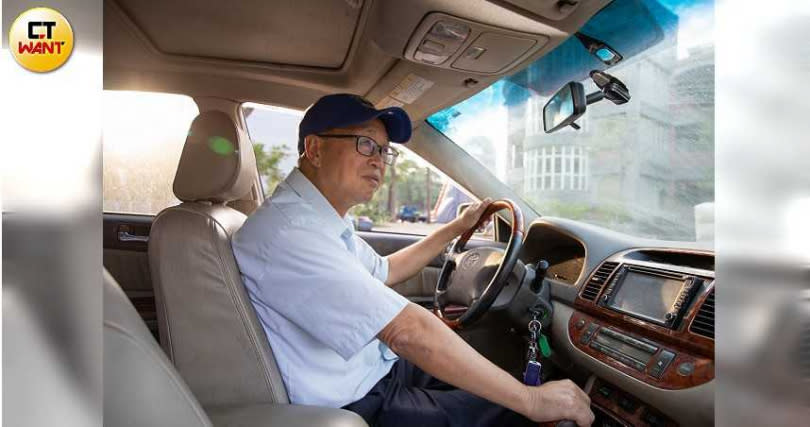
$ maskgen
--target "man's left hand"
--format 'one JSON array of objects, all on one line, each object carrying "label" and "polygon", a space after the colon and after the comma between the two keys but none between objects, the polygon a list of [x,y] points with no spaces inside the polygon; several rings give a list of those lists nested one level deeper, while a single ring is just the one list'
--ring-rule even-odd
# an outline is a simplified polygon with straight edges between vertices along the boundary
[{"label": "man's left hand", "polygon": [[492,201],[491,197],[474,204],[463,211],[461,215],[452,222],[456,231],[460,235],[476,225],[481,216]]}]

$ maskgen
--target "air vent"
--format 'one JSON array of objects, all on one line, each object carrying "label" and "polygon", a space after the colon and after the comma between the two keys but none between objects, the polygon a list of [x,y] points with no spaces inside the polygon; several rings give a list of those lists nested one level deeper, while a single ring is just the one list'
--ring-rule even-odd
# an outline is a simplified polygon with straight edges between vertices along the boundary
[{"label": "air vent", "polygon": [[713,288],[702,305],[701,306],[690,327],[690,331],[695,334],[701,335],[710,338],[714,339],[715,327],[715,293]]},{"label": "air vent", "polygon": [[620,264],[616,262],[604,262],[596,271],[584,288],[581,294],[582,298],[592,301],[595,301],[601,290],[617,267]]}]

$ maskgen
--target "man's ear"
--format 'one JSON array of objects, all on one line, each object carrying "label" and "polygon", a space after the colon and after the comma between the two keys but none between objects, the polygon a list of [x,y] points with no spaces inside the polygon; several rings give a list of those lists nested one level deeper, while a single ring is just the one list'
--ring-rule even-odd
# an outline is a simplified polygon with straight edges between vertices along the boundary
[{"label": "man's ear", "polygon": [[321,166],[322,157],[321,150],[321,139],[314,135],[309,135],[305,137],[304,144],[304,151],[303,155],[313,166],[317,168]]}]

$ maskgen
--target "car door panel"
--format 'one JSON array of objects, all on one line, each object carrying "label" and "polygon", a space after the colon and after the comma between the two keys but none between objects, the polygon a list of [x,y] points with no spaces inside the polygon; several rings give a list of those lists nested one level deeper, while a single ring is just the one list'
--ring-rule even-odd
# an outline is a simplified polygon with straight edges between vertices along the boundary
[{"label": "car door panel", "polygon": [[[157,322],[153,288],[148,258],[148,238],[153,216],[104,213],[103,231],[103,265],[118,282],[155,335],[157,335]],[[407,280],[391,287],[396,291],[413,302],[431,308],[434,290],[442,265],[442,256],[437,256],[420,272]],[[356,233],[382,256],[386,256],[421,240],[425,236],[410,234],[360,231]],[[471,248],[487,245],[502,247],[504,244],[482,239],[472,239],[467,246]]]},{"label": "car door panel", "polygon": [[[441,267],[441,257],[436,257],[418,274],[401,283],[393,285],[393,289],[413,302],[428,307],[432,306],[433,286],[434,282],[432,278],[437,278]],[[362,238],[380,255],[387,256],[420,240],[424,236],[398,233],[374,232],[364,232],[360,231],[356,233]]]},{"label": "car door panel", "polygon": [[[419,273],[403,282],[392,286],[393,289],[413,302],[428,307],[432,307],[433,294],[443,262],[441,256],[437,256]],[[408,234],[379,232],[373,231],[369,232],[356,232],[362,238],[378,253],[383,256],[387,256],[420,240],[425,236]],[[490,240],[480,239],[471,239],[466,247],[471,248],[483,246],[505,247],[505,245]]]},{"label": "car door panel", "polygon": [[157,336],[157,321],[153,287],[148,258],[148,238],[153,217],[145,215],[133,215],[105,213],[103,217],[103,265],[118,282],[154,335]]}]

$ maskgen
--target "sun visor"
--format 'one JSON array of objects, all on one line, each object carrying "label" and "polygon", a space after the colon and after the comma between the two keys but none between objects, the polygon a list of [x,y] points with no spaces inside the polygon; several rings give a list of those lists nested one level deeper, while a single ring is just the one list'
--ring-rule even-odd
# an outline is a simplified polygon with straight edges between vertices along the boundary
[{"label": "sun visor", "polygon": [[[629,0],[627,1],[615,1],[593,17],[578,32],[602,40],[621,54],[625,61],[659,43],[669,37],[676,37],[678,17],[655,0]],[[529,88],[544,96],[549,96],[569,81],[580,81],[588,77],[590,71],[609,68],[595,56],[591,55],[578,39],[572,36],[553,50],[520,72],[508,78],[509,81],[525,88]],[[518,96],[513,101],[520,102],[530,95],[527,91],[523,97]]]}]

